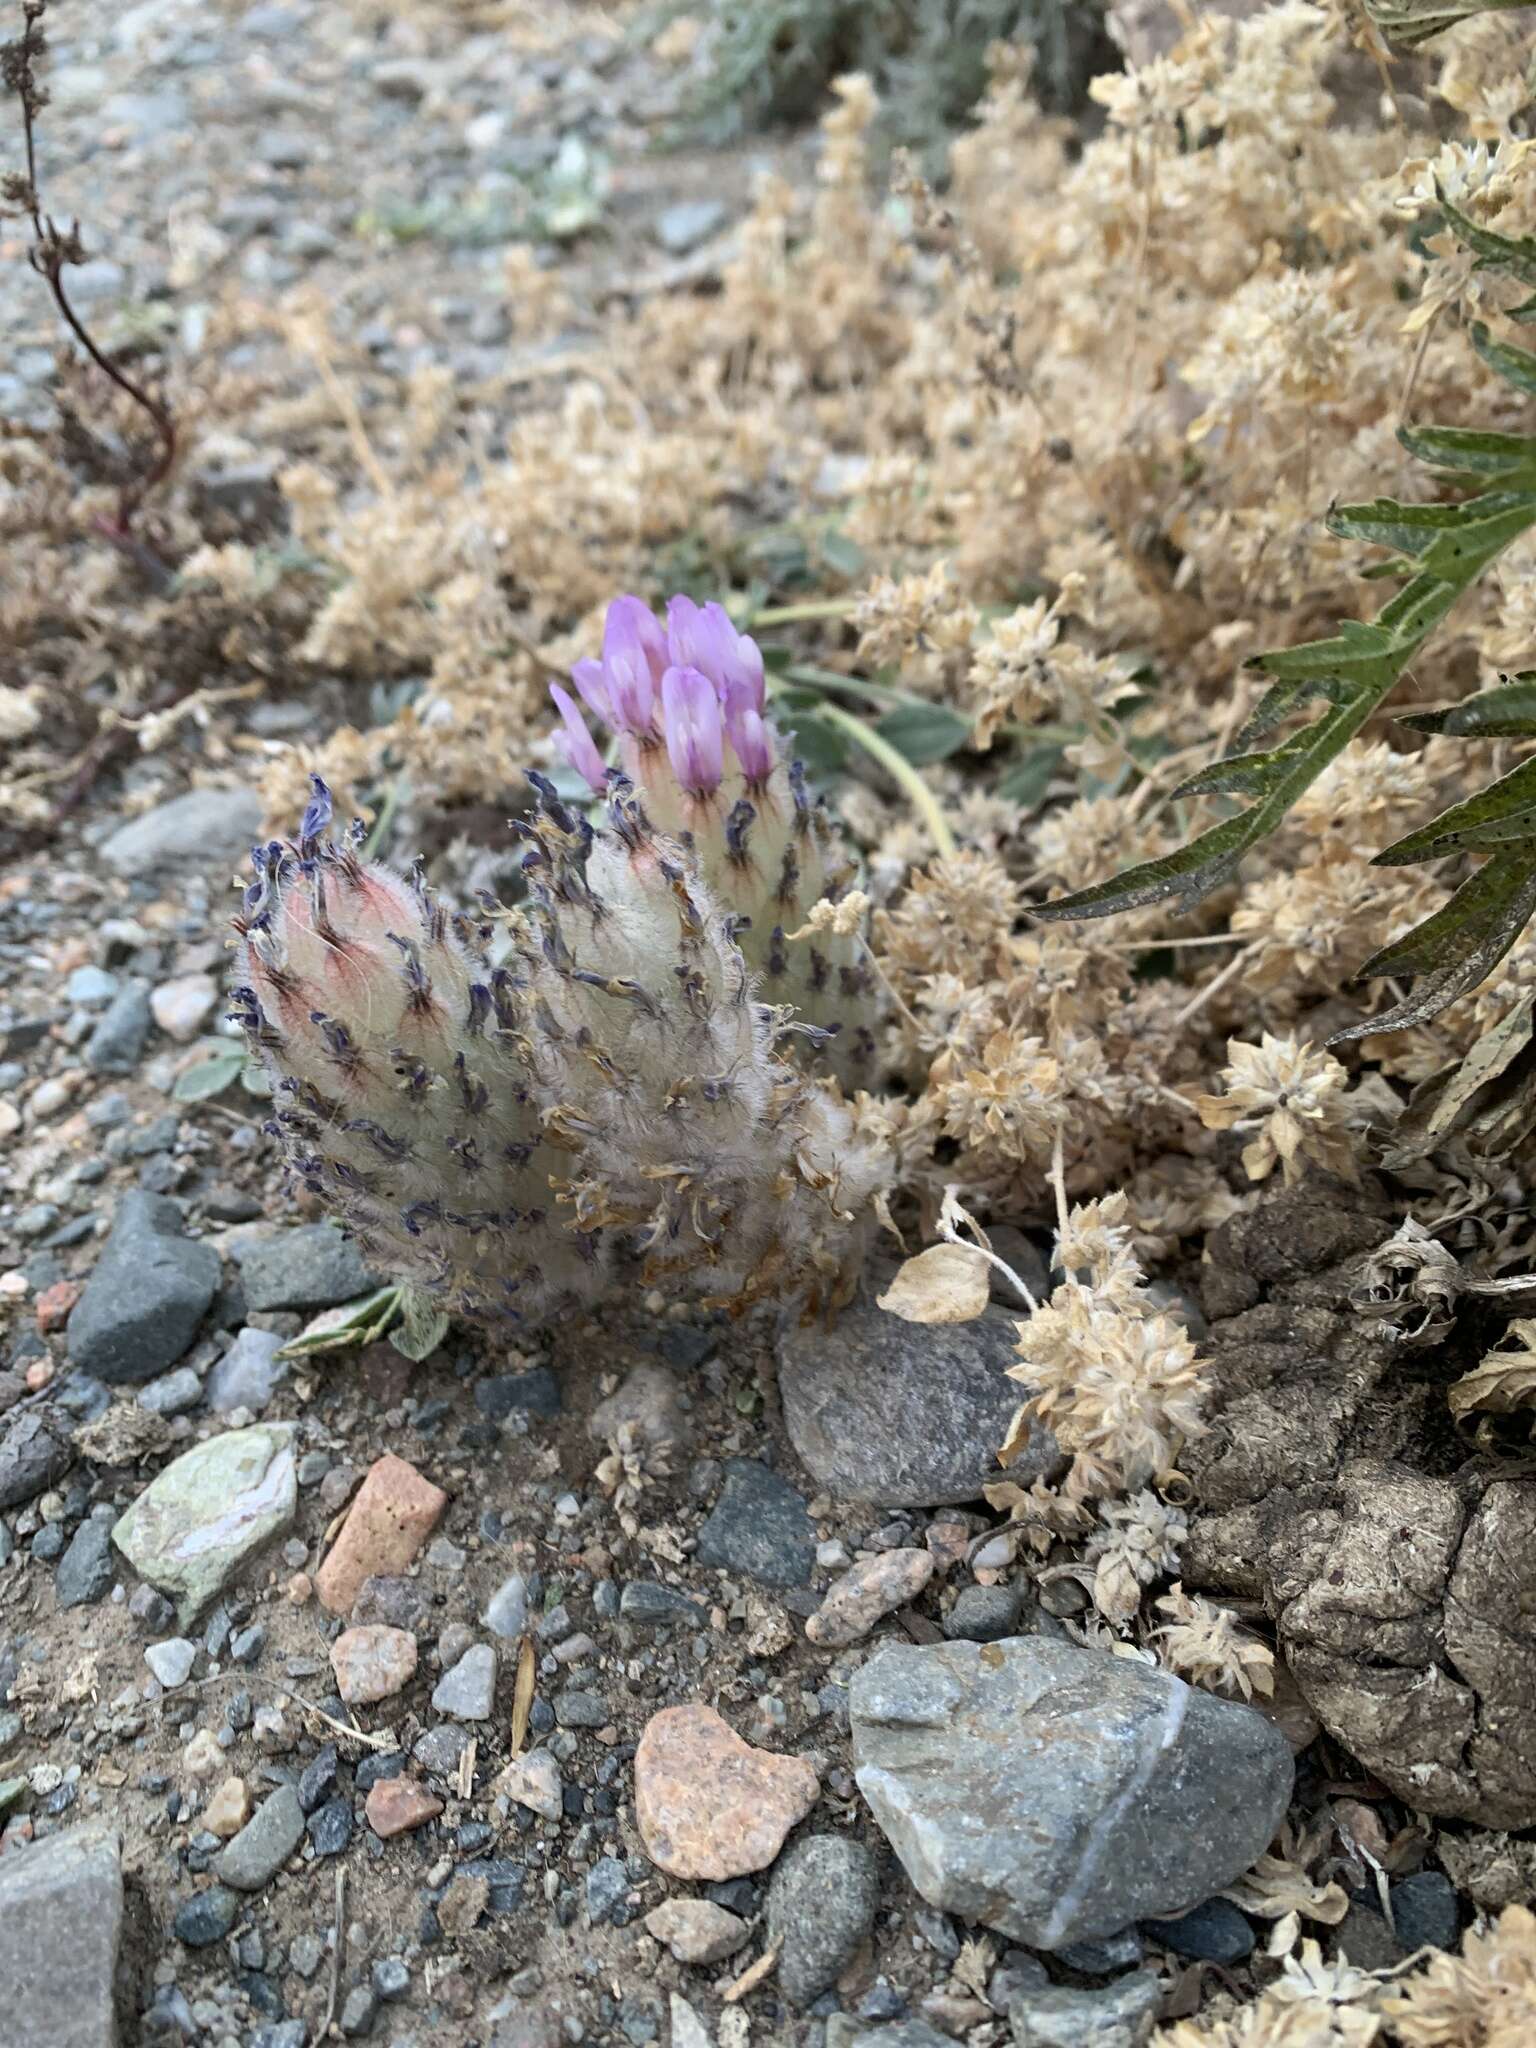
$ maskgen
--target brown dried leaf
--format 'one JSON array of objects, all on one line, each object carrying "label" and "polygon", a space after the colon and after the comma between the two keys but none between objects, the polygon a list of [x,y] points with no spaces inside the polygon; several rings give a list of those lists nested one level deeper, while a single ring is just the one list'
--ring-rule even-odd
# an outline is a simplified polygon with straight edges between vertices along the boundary
[{"label": "brown dried leaf", "polygon": [[521,1638],[518,1654],[518,1666],[515,1680],[510,1729],[511,1756],[515,1757],[521,1754],[526,1742],[536,1683],[536,1655],[532,1638],[526,1634]]},{"label": "brown dried leaf", "polygon": [[1495,1349],[1486,1354],[1479,1365],[1450,1386],[1447,1397],[1453,1414],[1459,1418],[1474,1411],[1504,1414],[1536,1406],[1536,1320],[1516,1319],[1510,1326],[1504,1342],[1514,1341],[1517,1349]]},{"label": "brown dried leaf", "polygon": [[906,1321],[919,1324],[944,1324],[970,1321],[981,1315],[988,1303],[990,1291],[989,1262],[977,1248],[943,1242],[909,1259],[899,1268],[886,1292],[877,1298],[880,1307]]}]

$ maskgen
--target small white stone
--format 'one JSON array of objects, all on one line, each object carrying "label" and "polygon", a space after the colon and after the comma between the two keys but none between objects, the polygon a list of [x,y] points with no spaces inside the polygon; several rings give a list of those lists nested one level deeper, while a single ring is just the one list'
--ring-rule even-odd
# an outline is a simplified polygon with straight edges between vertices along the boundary
[{"label": "small white stone", "polygon": [[187,1043],[197,1036],[219,999],[218,983],[208,974],[192,974],[163,982],[150,995],[150,1007],[158,1027],[177,1042]]},{"label": "small white stone", "polygon": [[160,1683],[169,1689],[182,1685],[190,1675],[197,1655],[197,1645],[187,1639],[175,1638],[148,1645],[144,1653],[145,1660]]}]

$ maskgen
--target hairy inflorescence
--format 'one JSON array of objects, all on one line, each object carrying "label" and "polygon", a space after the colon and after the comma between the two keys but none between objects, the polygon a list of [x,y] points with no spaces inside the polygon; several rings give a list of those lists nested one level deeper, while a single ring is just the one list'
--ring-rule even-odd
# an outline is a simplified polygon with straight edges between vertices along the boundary
[{"label": "hairy inflorescence", "polygon": [[787,935],[837,883],[824,826],[764,714],[761,669],[720,610],[674,601],[666,634],[636,599],[612,606],[602,662],[579,665],[578,687],[617,727],[625,767],[606,765],[569,695],[557,688],[570,757],[604,800],[600,823],[565,804],[548,778],[530,772],[536,807],[520,821],[526,898],[510,909],[487,897],[472,915],[447,908],[416,868],[408,878],[361,857],[358,834],[331,836],[331,795],[318,777],[296,841],[261,845],[242,911],[238,1018],[273,1080],[273,1132],[302,1184],[345,1219],[368,1254],[459,1313],[533,1321],[601,1292],[622,1245],[639,1251],[645,1280],[671,1280],[733,1308],[767,1297],[830,1306],[851,1288],[873,1203],[889,1179],[887,1151],[816,1058],[841,1032],[807,1019],[804,1009],[840,1007],[850,1038],[868,1038],[869,991],[851,951],[840,963]]}]

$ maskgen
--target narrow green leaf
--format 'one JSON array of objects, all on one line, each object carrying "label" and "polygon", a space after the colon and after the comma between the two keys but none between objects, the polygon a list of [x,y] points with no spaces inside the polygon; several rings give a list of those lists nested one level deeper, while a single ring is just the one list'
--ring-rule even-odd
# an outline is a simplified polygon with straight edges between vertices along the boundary
[{"label": "narrow green leaf", "polygon": [[1235,743],[1240,748],[1248,749],[1252,742],[1273,730],[1301,705],[1316,696],[1331,693],[1333,685],[1333,678],[1302,678],[1297,680],[1272,684],[1238,734]]},{"label": "narrow green leaf", "polygon": [[1369,503],[1337,505],[1329,510],[1325,522],[1328,531],[1336,536],[1391,548],[1401,553],[1417,556],[1428,547],[1440,529],[1462,517],[1462,507],[1454,504],[1409,504],[1383,497]]},{"label": "narrow green leaf", "polygon": [[1348,620],[1333,637],[1266,652],[1253,658],[1253,666],[1282,681],[1317,683],[1341,678],[1371,683],[1384,673],[1392,653],[1392,641],[1381,627]]},{"label": "narrow green leaf", "polygon": [[1527,529],[1536,513],[1536,492],[1490,494],[1469,501],[1461,507],[1463,518],[1440,533],[1421,558],[1421,571],[1427,576],[1437,576],[1459,585],[1456,595],[1505,547]]},{"label": "narrow green leaf", "polygon": [[1516,942],[1536,907],[1536,847],[1524,845],[1499,852],[1463,884],[1448,903],[1408,934],[1379,951],[1359,971],[1358,979],[1401,974],[1417,975],[1413,989],[1403,1003],[1336,1033],[1330,1044],[1408,1028],[1426,1020],[1480,984]]},{"label": "narrow green leaf", "polygon": [[1397,429],[1397,439],[1415,457],[1435,467],[1463,473],[1499,476],[1536,474],[1536,441],[1528,436],[1481,429],[1446,426],[1415,427],[1404,424]]},{"label": "narrow green leaf", "polygon": [[188,1103],[208,1099],[223,1092],[239,1079],[248,1057],[244,1042],[209,1040],[209,1055],[178,1075],[171,1090],[174,1101]]},{"label": "narrow green leaf", "polygon": [[819,716],[817,709],[794,710],[788,721],[793,750],[803,761],[812,778],[824,781],[836,776],[845,767],[848,756],[848,743],[844,736]]},{"label": "narrow green leaf", "polygon": [[1473,346],[1482,359],[1511,385],[1536,397],[1536,354],[1495,340],[1484,322],[1473,322],[1469,330]]},{"label": "narrow green leaf", "polygon": [[876,723],[875,729],[915,766],[928,765],[950,757],[969,741],[971,723],[941,704],[899,705],[886,713]]},{"label": "narrow green leaf", "polygon": [[1189,776],[1172,791],[1173,800],[1199,794],[1264,794],[1273,784],[1309,736],[1304,732],[1295,739],[1270,750],[1226,757]]},{"label": "narrow green leaf", "polygon": [[1536,758],[1525,761],[1486,789],[1445,811],[1425,827],[1402,838],[1374,856],[1373,865],[1400,866],[1438,858],[1460,850],[1502,844],[1536,836]]},{"label": "narrow green leaf", "polygon": [[999,781],[996,790],[997,796],[1018,806],[1024,815],[1034,811],[1043,800],[1051,781],[1060,767],[1064,750],[1061,745],[1041,745],[1027,750]]},{"label": "narrow green leaf", "polygon": [[1398,722],[1418,732],[1467,737],[1536,737],[1536,672],[1523,672],[1499,687],[1477,693],[1459,705],[1443,711],[1405,716]]},{"label": "narrow green leaf", "polygon": [[[1460,240],[1480,258],[1479,268],[1505,270],[1523,285],[1536,286],[1536,239],[1525,237],[1515,239],[1501,234],[1473,220],[1442,195],[1438,199],[1446,221]],[[1518,0],[1506,0],[1506,4],[1518,4]]]}]

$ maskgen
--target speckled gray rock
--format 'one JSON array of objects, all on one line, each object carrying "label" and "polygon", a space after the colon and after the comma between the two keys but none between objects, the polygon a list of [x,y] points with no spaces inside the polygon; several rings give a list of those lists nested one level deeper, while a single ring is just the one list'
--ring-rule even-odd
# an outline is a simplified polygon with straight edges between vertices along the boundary
[{"label": "speckled gray rock", "polygon": [[0,1511],[30,1500],[67,1471],[74,1458],[70,1444],[57,1419],[35,1409],[15,1416],[0,1436]]},{"label": "speckled gray rock", "polygon": [[133,1189],[122,1197],[106,1244],[68,1321],[67,1338],[68,1357],[86,1374],[108,1384],[138,1384],[151,1380],[175,1363],[186,1350],[220,1283],[220,1259],[212,1247],[185,1237],[181,1211],[171,1199]]},{"label": "speckled gray rock", "polygon": [[802,1840],[776,1863],[769,1891],[767,1917],[769,1938],[783,1941],[776,1981],[791,2005],[802,2009],[835,1983],[869,1932],[878,1902],[879,1880],[875,1859],[861,1842],[838,1835],[817,1835]]},{"label": "speckled gray rock", "polygon": [[695,1557],[699,1564],[742,1573],[765,1584],[782,1588],[803,1585],[810,1581],[815,1559],[815,1532],[803,1497],[783,1479],[758,1462],[735,1458],[725,1462],[725,1484],[713,1510],[700,1531]]},{"label": "speckled gray rock", "polygon": [[113,1542],[145,1580],[176,1599],[184,1627],[205,1608],[249,1556],[293,1524],[297,1506],[297,1483],[292,1426],[274,1424],[227,1432],[193,1448],[162,1470],[113,1528]]},{"label": "speckled gray rock", "polygon": [[[830,1331],[817,1324],[791,1326],[779,1339],[779,1382],[785,1422],[796,1452],[817,1483],[838,1499],[894,1506],[932,1506],[978,1499],[984,1482],[997,1476],[996,1453],[1023,1393],[1005,1374],[1017,1360],[1017,1319],[995,1307],[965,1325],[918,1325],[904,1322],[866,1299],[845,1308]],[[1025,1487],[1055,1466],[1059,1453],[1049,1430],[1038,1427],[1008,1476]]]},{"label": "speckled gray rock", "polygon": [[116,2048],[115,1982],[124,1909],[118,1831],[102,1822],[88,1822],[5,1856],[0,1873],[0,2048]]},{"label": "speckled gray rock", "polygon": [[493,1708],[496,1676],[496,1655],[492,1646],[483,1644],[472,1644],[440,1680],[432,1695],[433,1710],[462,1720],[479,1722],[489,1719]]},{"label": "speckled gray rock", "polygon": [[296,1786],[286,1784],[268,1798],[250,1820],[214,1859],[212,1869],[219,1881],[238,1891],[255,1891],[267,1883],[297,1847],[304,1834],[304,1815]]},{"label": "speckled gray rock", "polygon": [[114,1572],[110,1544],[112,1520],[109,1516],[91,1516],[79,1525],[56,1569],[55,1592],[58,1608],[63,1609],[92,1604],[101,1599],[112,1585]]},{"label": "speckled gray rock", "polygon": [[248,1308],[264,1312],[280,1310],[315,1310],[345,1303],[361,1296],[377,1285],[357,1250],[336,1225],[327,1222],[289,1230],[248,1243],[236,1251]]},{"label": "speckled gray rock", "polygon": [[1215,1698],[1141,1662],[1033,1636],[995,1644],[890,1645],[854,1675],[849,1693],[857,1783],[915,1887],[929,1903],[1046,1951],[1114,1932],[1144,1917],[1175,1918],[1232,1881],[1263,1853],[1287,1807],[1294,1777],[1290,1748],[1277,1728],[1253,1709]]},{"label": "speckled gray rock", "polygon": [[147,989],[143,982],[135,980],[120,988],[97,1022],[83,1048],[84,1063],[92,1073],[126,1076],[136,1070],[154,1020]]},{"label": "speckled gray rock", "polygon": [[1162,1995],[1162,1985],[1157,1972],[1137,1970],[1104,1987],[1085,1990],[1053,1985],[1020,1994],[1010,2002],[1009,2016],[1014,2048],[1140,2048],[1149,2039]]},{"label": "speckled gray rock", "polygon": [[244,854],[261,827],[262,813],[261,801],[252,787],[195,790],[164,803],[119,827],[103,843],[99,851],[107,864],[121,876],[137,876],[192,859],[228,859]]},{"label": "speckled gray rock", "polygon": [[264,1408],[277,1384],[287,1375],[287,1364],[276,1356],[286,1340],[276,1333],[244,1327],[231,1347],[209,1372],[205,1388],[208,1405],[215,1413],[227,1414],[240,1406],[257,1415]]}]

